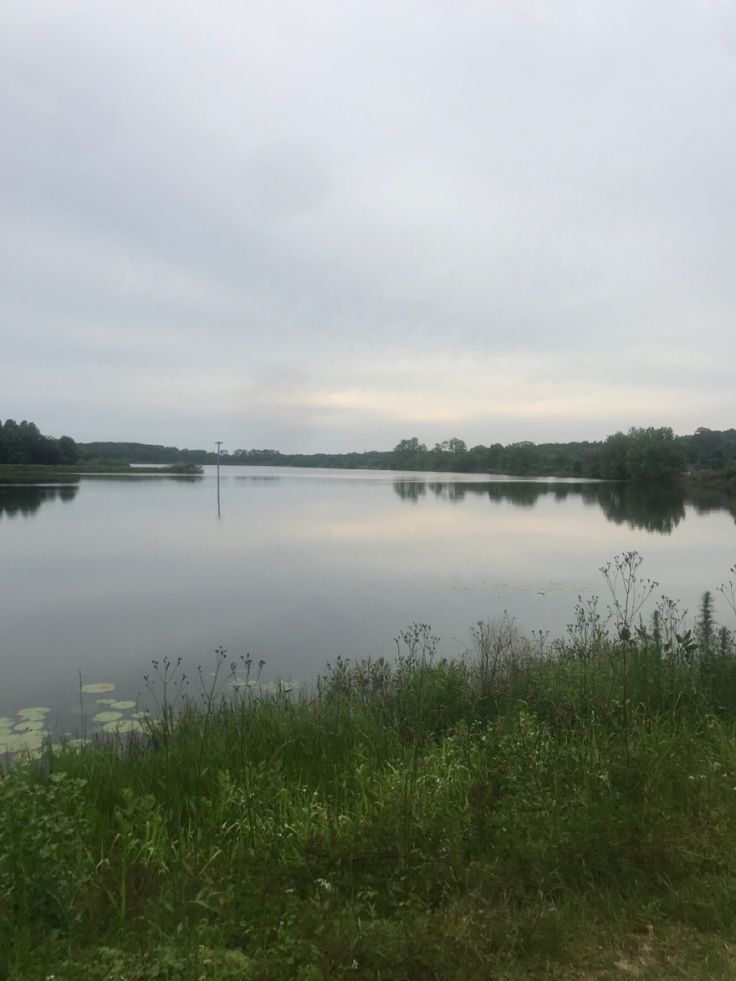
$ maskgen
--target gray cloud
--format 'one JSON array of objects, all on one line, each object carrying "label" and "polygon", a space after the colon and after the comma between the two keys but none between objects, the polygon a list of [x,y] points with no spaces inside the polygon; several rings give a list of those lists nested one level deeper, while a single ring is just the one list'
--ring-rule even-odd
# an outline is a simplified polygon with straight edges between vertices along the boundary
[{"label": "gray cloud", "polygon": [[733,425],[729,362],[736,353],[734,184],[736,165],[736,20],[731,3],[684,0],[646,4],[359,3],[132,3],[7,0],[0,12],[0,200],[5,218],[0,236],[1,415],[33,418],[48,432],[205,445],[220,435],[232,446],[276,445],[286,450],[388,446],[413,432],[431,441],[456,433],[469,441],[593,437],[630,424],[670,423],[682,430]]}]

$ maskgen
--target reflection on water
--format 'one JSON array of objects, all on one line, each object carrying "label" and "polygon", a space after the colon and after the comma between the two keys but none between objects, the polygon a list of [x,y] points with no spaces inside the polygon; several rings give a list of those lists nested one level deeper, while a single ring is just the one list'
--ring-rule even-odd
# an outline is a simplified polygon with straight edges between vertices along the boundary
[{"label": "reflection on water", "polygon": [[275,484],[282,481],[283,477],[272,475],[246,475],[236,474],[232,475],[228,474],[222,477],[223,482],[232,479],[236,481],[240,481],[254,483],[268,483]]},{"label": "reflection on water", "polygon": [[175,482],[179,484],[196,484],[205,479],[202,475],[184,475],[156,473],[153,469],[150,474],[122,473],[76,475],[67,477],[60,475],[58,479],[64,483],[53,484],[7,481],[0,478],[0,518],[29,517],[34,516],[44,502],[57,500],[67,502],[72,501],[79,491],[80,479],[90,483],[99,482],[113,483],[121,480],[131,484],[146,483],[154,480],[158,482]]},{"label": "reflection on water", "polygon": [[674,486],[657,486],[644,490],[641,485],[607,485],[598,502],[609,520],[619,524],[625,524],[634,529],[638,528],[669,536],[685,517],[686,496],[682,488]]},{"label": "reflection on water", "polygon": [[[636,549],[645,557],[647,573],[692,611],[706,588],[714,591],[736,559],[735,505],[713,491],[604,483],[521,480],[474,475],[230,467],[221,470],[221,523],[217,519],[215,467],[198,477],[153,474],[84,476],[74,482],[0,484],[0,717],[14,718],[20,706],[49,706],[48,728],[80,726],[79,671],[86,681],[113,683],[126,701],[136,701],[153,657],[182,657],[191,671],[220,644],[234,657],[247,652],[266,662],[264,681],[291,678],[309,682],[335,657],[392,656],[392,638],[410,622],[431,623],[446,655],[461,654],[472,623],[508,612],[525,629],[565,633],[577,595],[601,594],[600,566],[623,550]],[[715,611],[731,630],[730,610]],[[123,711],[119,706],[103,706],[96,712]]]},{"label": "reflection on water", "polygon": [[457,482],[398,479],[393,481],[393,489],[400,498],[415,503],[428,495],[456,504],[463,501],[467,495],[486,497],[494,504],[507,504],[521,508],[534,508],[543,498],[561,502],[575,497],[585,506],[601,508],[607,519],[613,523],[664,535],[670,535],[685,517],[687,505],[692,505],[698,514],[706,514],[713,511],[725,510],[736,519],[736,503],[707,489],[685,488],[679,485],[628,484],[609,482],[579,483],[551,483],[535,481]]},{"label": "reflection on water", "polygon": [[68,502],[74,499],[78,492],[78,484],[49,485],[17,484],[2,484],[0,486],[0,518],[4,517],[13,518],[18,516],[27,517],[33,515],[45,502],[57,500]]}]

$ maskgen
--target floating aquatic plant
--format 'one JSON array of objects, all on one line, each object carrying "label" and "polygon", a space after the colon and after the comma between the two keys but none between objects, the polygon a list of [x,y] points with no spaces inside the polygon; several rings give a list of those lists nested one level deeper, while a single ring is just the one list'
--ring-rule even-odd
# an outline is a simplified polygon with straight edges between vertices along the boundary
[{"label": "floating aquatic plant", "polygon": [[50,709],[46,707],[30,707],[21,709],[17,713],[20,718],[28,719],[41,718],[50,712]]},{"label": "floating aquatic plant", "polygon": [[98,682],[100,683],[89,683],[81,686],[81,691],[86,694],[100,694],[110,692],[115,690],[116,686],[114,683]]},{"label": "floating aquatic plant", "polygon": [[32,730],[21,733],[9,733],[3,732],[0,736],[0,752],[12,754],[26,752],[33,752],[41,749],[46,735],[46,730]]},{"label": "floating aquatic plant", "polygon": [[45,731],[46,727],[42,719],[28,718],[30,719],[24,719],[19,723],[14,726],[14,732],[21,732]]},{"label": "floating aquatic plant", "polygon": [[96,714],[93,718],[93,721],[99,723],[109,723],[123,718],[123,713],[116,711],[105,711]]}]

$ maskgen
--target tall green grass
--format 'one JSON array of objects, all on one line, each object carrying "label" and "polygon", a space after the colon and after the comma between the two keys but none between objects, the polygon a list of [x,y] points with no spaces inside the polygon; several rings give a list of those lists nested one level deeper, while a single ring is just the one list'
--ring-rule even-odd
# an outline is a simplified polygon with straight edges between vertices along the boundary
[{"label": "tall green grass", "polygon": [[[611,618],[600,615],[596,601],[580,601],[565,639],[523,638],[508,618],[475,625],[465,659],[445,661],[428,626],[415,624],[399,636],[395,661],[336,662],[309,691],[264,691],[249,662],[229,668],[225,652],[218,652],[212,672],[200,672],[201,697],[183,697],[179,664],[162,661],[148,679],[159,703],[159,717],[143,735],[72,751],[49,746],[38,761],[9,767],[0,783],[0,977],[75,979],[407,978],[571,977],[571,965],[585,963],[595,977],[614,977],[625,959],[653,977],[693,976],[692,957],[712,970],[694,976],[730,977],[735,965],[723,943],[736,937],[736,654],[730,632],[717,626],[711,597],[692,628],[668,599],[646,623],[639,600],[653,590],[639,575],[639,559],[629,552],[603,571],[611,588]],[[680,937],[659,966],[652,937]]]}]

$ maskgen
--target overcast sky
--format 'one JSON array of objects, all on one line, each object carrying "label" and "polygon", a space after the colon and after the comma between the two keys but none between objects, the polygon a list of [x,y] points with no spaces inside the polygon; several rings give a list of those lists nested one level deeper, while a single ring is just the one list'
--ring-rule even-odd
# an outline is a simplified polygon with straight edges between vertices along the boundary
[{"label": "overcast sky", "polygon": [[230,2],[226,0],[1,0],[0,16],[0,418],[33,419],[47,434],[196,446],[275,447],[286,451],[386,448],[413,434],[431,444],[454,435],[474,443],[593,438],[633,425],[671,425],[679,432],[736,426],[736,4],[717,0],[571,0]]}]

